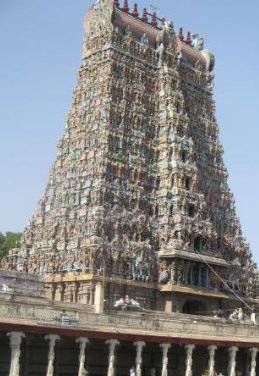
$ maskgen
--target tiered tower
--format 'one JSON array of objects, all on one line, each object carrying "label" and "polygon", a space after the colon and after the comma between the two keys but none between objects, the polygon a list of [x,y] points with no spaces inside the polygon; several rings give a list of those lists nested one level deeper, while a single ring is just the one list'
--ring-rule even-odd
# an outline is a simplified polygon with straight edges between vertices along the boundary
[{"label": "tiered tower", "polygon": [[219,141],[213,97],[213,74],[214,56],[204,48],[204,40],[197,33],[184,39],[181,28],[177,37],[172,23],[148,14],[145,8],[141,17],[135,4],[131,14],[126,0],[120,8],[119,1],[101,0],[88,11],[85,20],[85,33],[82,64],[79,69],[77,85],[73,94],[73,103],[66,120],[65,133],[58,145],[58,156],[51,170],[46,189],[40,200],[36,213],[25,230],[20,250],[14,250],[2,263],[4,268],[45,274],[52,299],[88,303],[95,283],[99,281],[105,284],[110,303],[127,292],[135,295],[146,307],[170,311],[199,312],[208,310],[208,302],[211,309],[222,307],[232,292],[251,296],[254,280],[254,267],[248,245],[242,236],[239,220],[236,215],[233,196],[227,184],[227,172],[222,160],[223,149]]}]

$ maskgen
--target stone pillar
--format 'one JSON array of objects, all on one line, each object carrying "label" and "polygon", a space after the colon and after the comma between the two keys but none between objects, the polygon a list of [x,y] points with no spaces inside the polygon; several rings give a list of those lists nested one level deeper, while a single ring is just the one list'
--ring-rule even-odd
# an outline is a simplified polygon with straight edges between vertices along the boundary
[{"label": "stone pillar", "polygon": [[90,283],[89,286],[89,304],[91,305],[95,304],[93,303],[94,299],[94,288],[93,283]]},{"label": "stone pillar", "polygon": [[55,288],[53,284],[52,284],[50,288],[50,298],[51,300],[55,300]]},{"label": "stone pillar", "polygon": [[77,297],[78,287],[76,282],[72,284],[72,299],[73,303],[76,303],[77,301]]},{"label": "stone pillar", "polygon": [[46,287],[46,298],[51,299],[49,300],[54,300],[54,297],[55,289],[52,283],[51,285],[49,284],[47,284]]},{"label": "stone pillar", "polygon": [[55,297],[54,300],[59,301],[63,301],[63,299],[64,287],[62,283],[59,283],[56,287],[55,293]]},{"label": "stone pillar", "polygon": [[116,346],[120,344],[121,343],[117,340],[113,339],[109,340],[108,339],[105,343],[109,346],[109,350],[108,367],[107,376],[114,376],[115,374],[115,350]]},{"label": "stone pillar", "polygon": [[256,360],[257,352],[259,351],[258,348],[251,348],[249,349],[250,355],[250,374],[248,375],[252,376],[256,376]]},{"label": "stone pillar", "polygon": [[162,350],[162,367],[161,376],[167,376],[168,374],[167,365],[168,367],[168,351],[171,346],[171,344],[168,344],[164,343],[159,345],[159,346]]},{"label": "stone pillar", "polygon": [[235,376],[236,362],[236,354],[238,350],[238,347],[234,346],[233,346],[228,349],[229,356],[228,371],[228,376]]},{"label": "stone pillar", "polygon": [[83,283],[80,283],[78,294],[78,302],[81,304],[88,304],[89,298],[88,294],[89,296],[88,286],[84,283],[86,282],[81,282]]},{"label": "stone pillar", "polygon": [[6,335],[9,336],[9,343],[11,351],[11,361],[9,373],[9,376],[19,376],[20,372],[20,358],[21,348],[20,350],[22,340],[25,336],[25,334],[21,332],[10,332]]},{"label": "stone pillar", "polygon": [[186,367],[185,376],[192,376],[192,357],[193,351],[195,347],[195,345],[191,344],[187,345],[185,345],[186,355]]},{"label": "stone pillar", "polygon": [[79,353],[79,365],[78,376],[83,376],[86,374],[85,365],[85,354],[86,346],[89,342],[88,338],[81,337],[76,339],[76,343],[79,343],[80,352]]},{"label": "stone pillar", "polygon": [[215,352],[217,348],[217,346],[208,346],[209,356],[209,360],[208,364],[209,374],[211,376],[213,376],[215,368]]},{"label": "stone pillar", "polygon": [[85,290],[86,296],[85,294],[86,298],[86,304],[90,304],[90,287],[88,286],[83,287],[85,288]]},{"label": "stone pillar", "polygon": [[43,338],[48,341],[49,341],[49,346],[48,359],[48,363],[46,376],[54,376],[54,369],[55,351],[55,347],[56,341],[60,340],[60,337],[57,335],[47,335]]},{"label": "stone pillar", "polygon": [[104,289],[101,283],[97,283],[95,287],[95,303],[94,301],[95,307],[95,313],[99,313],[99,314],[103,313],[104,309]]},{"label": "stone pillar", "polygon": [[173,312],[173,304],[172,300],[166,300],[165,305],[165,311],[166,313],[170,313]]},{"label": "stone pillar", "polygon": [[145,342],[141,341],[136,341],[138,342],[134,342],[134,346],[136,346],[136,376],[141,376],[142,357],[142,350],[145,345],[146,345]]}]

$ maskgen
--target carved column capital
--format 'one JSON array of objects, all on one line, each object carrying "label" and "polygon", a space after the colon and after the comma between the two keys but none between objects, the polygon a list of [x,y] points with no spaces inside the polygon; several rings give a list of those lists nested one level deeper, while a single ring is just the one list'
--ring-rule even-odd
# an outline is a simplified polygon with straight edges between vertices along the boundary
[{"label": "carved column capital", "polygon": [[9,332],[6,334],[9,338],[9,341],[10,347],[20,347],[22,339],[23,338],[25,338],[25,334],[22,332]]},{"label": "carved column capital", "polygon": [[232,347],[228,348],[228,351],[231,356],[234,355],[235,357],[237,350],[238,352],[238,347],[236,346],[230,346]]},{"label": "carved column capital", "polygon": [[75,341],[81,345],[85,344],[85,345],[89,343],[89,339],[85,337],[80,337],[75,340]]},{"label": "carved column capital", "polygon": [[120,342],[116,339],[109,339],[111,340],[107,340],[104,342],[108,345],[110,346],[108,347],[115,347],[115,346],[120,344]]},{"label": "carved column capital", "polygon": [[171,344],[167,343],[162,343],[160,344],[159,345],[159,346],[162,350],[167,349],[167,352],[168,350],[171,346]]},{"label": "carved column capital", "polygon": [[44,339],[47,341],[49,341],[50,344],[54,344],[55,346],[55,342],[59,340],[60,340],[60,336],[52,334],[50,335],[45,335]]},{"label": "carved column capital", "polygon": [[194,351],[195,345],[193,344],[188,344],[184,346],[186,347],[185,348],[187,355],[192,355],[193,349]]},{"label": "carved column capital", "polygon": [[249,353],[250,351],[251,355],[256,355],[259,350],[258,348],[249,348]]},{"label": "carved column capital", "polygon": [[208,346],[207,348],[209,352],[209,354],[214,353],[215,353],[216,349],[217,351],[217,346],[213,345]]}]

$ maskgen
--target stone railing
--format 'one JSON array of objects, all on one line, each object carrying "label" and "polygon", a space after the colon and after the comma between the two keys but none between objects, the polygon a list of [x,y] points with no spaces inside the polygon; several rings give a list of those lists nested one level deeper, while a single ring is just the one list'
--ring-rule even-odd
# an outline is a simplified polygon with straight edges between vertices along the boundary
[{"label": "stone railing", "polygon": [[259,325],[244,324],[231,322],[228,320],[205,317],[180,314],[169,314],[154,312],[112,312],[105,314],[98,314],[94,313],[93,308],[83,305],[52,302],[45,299],[27,298],[23,296],[5,294],[0,296],[0,323],[11,323],[42,326],[53,326],[68,325],[81,330],[101,332],[107,332],[117,334],[130,334],[156,337],[175,338],[190,338],[202,340],[209,340],[218,342],[223,341],[246,343],[258,343],[259,333]]}]

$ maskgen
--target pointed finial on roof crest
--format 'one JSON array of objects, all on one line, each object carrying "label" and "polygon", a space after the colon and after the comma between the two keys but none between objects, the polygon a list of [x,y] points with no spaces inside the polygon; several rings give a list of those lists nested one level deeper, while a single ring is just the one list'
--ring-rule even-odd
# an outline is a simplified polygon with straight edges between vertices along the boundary
[{"label": "pointed finial on roof crest", "polygon": [[179,29],[178,38],[181,40],[179,41],[183,41],[184,40],[183,33],[183,29],[181,26]]},{"label": "pointed finial on roof crest", "polygon": [[118,9],[119,5],[120,7],[119,0],[114,0],[114,4]]},{"label": "pointed finial on roof crest", "polygon": [[188,30],[187,35],[187,37],[185,43],[186,41],[186,44],[190,46],[192,44],[191,35],[191,34]]},{"label": "pointed finial on roof crest", "polygon": [[151,24],[153,27],[157,27],[158,24],[157,21],[156,13],[154,12],[152,16]]},{"label": "pointed finial on roof crest", "polygon": [[142,21],[144,22],[148,22],[147,9],[145,8],[143,8]]},{"label": "pointed finial on roof crest", "polygon": [[124,0],[124,4],[122,10],[126,13],[130,12],[129,11],[128,2],[127,0]]},{"label": "pointed finial on roof crest", "polygon": [[138,17],[139,15],[138,10],[138,6],[136,2],[134,5],[133,13],[131,14],[135,17]]}]

